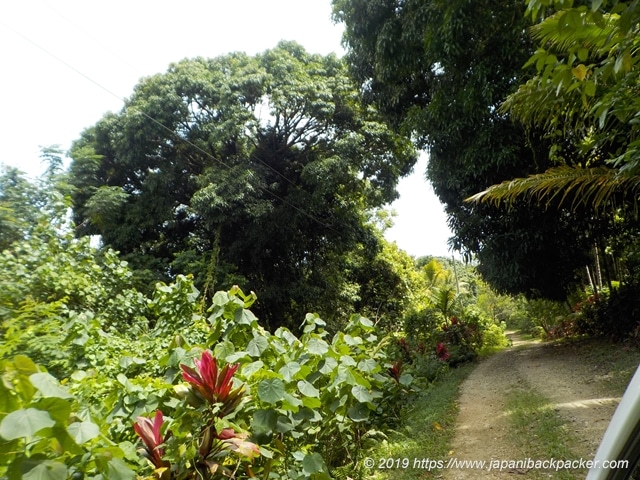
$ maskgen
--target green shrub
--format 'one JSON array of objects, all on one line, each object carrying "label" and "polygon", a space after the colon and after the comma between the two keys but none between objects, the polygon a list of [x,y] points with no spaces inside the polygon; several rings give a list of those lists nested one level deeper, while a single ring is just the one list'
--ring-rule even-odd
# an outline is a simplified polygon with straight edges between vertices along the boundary
[{"label": "green shrub", "polygon": [[603,336],[619,341],[624,339],[635,332],[640,324],[640,287],[632,285],[623,285],[613,291],[590,295],[582,302],[575,306],[576,313],[574,317],[577,332],[597,336]]}]

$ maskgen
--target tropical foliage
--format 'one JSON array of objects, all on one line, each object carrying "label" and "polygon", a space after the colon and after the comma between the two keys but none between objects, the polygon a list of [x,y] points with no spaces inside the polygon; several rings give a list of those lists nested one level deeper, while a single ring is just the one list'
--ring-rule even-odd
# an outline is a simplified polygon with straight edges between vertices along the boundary
[{"label": "tropical foliage", "polygon": [[508,211],[487,203],[467,203],[466,198],[494,184],[544,171],[552,165],[547,155],[548,143],[539,130],[522,126],[499,108],[505,99],[529,78],[529,71],[522,68],[536,47],[528,32],[532,23],[525,15],[525,2],[509,0],[487,0],[470,2],[465,0],[394,1],[334,0],[334,18],[345,26],[346,57],[352,73],[363,89],[365,98],[380,109],[391,126],[411,135],[418,147],[426,149],[429,155],[427,175],[444,206],[453,232],[452,246],[477,263],[479,271],[494,288],[503,292],[562,299],[581,281],[576,273],[586,262],[592,245],[585,235],[590,219],[588,215],[559,216],[526,202],[515,202]]},{"label": "tropical foliage", "polygon": [[[638,291],[637,233],[638,163],[637,118],[639,107],[636,93],[637,79],[638,14],[634,3],[622,2],[592,1],[577,5],[572,2],[544,2],[533,0],[528,2],[528,12],[532,19],[540,22],[531,29],[539,46],[528,61],[537,74],[507,98],[502,108],[529,128],[542,131],[549,145],[549,157],[555,165],[546,171],[523,178],[514,178],[492,186],[473,196],[468,200],[507,206],[523,202],[533,202],[561,215],[568,210],[572,214],[586,212],[593,216],[587,234],[592,240],[595,269],[587,266],[585,283],[598,300],[577,311],[575,326],[579,331],[621,338],[633,332],[638,316],[633,299]],[[603,289],[602,275],[608,278]],[[626,284],[618,290],[618,282]]]},{"label": "tropical foliage", "polygon": [[637,193],[638,148],[636,116],[640,106],[634,91],[637,80],[638,13],[634,5],[623,2],[592,1],[587,5],[572,6],[569,2],[543,2],[532,0],[527,4],[532,19],[551,8],[559,9],[547,15],[532,30],[540,46],[527,62],[536,68],[537,75],[509,97],[503,107],[524,123],[543,129],[550,142],[550,156],[561,165],[545,173],[496,185],[472,198],[478,200],[513,202],[516,198],[531,197],[538,202],[574,208],[579,205],[585,205],[596,210],[621,208],[630,203],[636,209]]},{"label": "tropical foliage", "polygon": [[[178,275],[173,283],[158,282],[149,295],[136,288],[137,279],[130,267],[112,250],[94,247],[87,237],[75,238],[65,208],[53,209],[47,205],[36,214],[38,222],[0,254],[2,293],[0,297],[0,350],[3,381],[0,387],[0,476],[10,478],[90,478],[131,479],[135,477],[172,478],[258,478],[317,479],[348,475],[360,479],[366,474],[361,459],[394,428],[407,401],[448,367],[472,358],[482,344],[500,344],[504,325],[476,314],[462,304],[475,299],[473,270],[458,265],[460,280],[457,285],[446,261],[422,260],[416,263],[391,245],[385,250],[388,264],[400,263],[392,271],[414,294],[381,307],[372,319],[355,314],[344,319],[341,330],[329,332],[325,321],[311,312],[304,317],[297,335],[284,326],[271,331],[264,328],[250,309],[258,297],[237,287],[215,293],[204,302],[191,276]],[[58,194],[44,195],[66,187],[60,172],[37,186],[18,176],[30,192],[41,193],[53,203],[66,201]],[[407,308],[439,321],[415,326],[409,335],[410,317],[395,317]],[[379,265],[371,270],[385,276],[390,272]]]},{"label": "tropical foliage", "polygon": [[147,285],[173,279],[176,275],[190,273],[208,301],[216,288],[228,288],[237,283],[261,293],[255,309],[269,326],[297,326],[298,318],[316,309],[329,320],[353,313],[354,302],[375,312],[378,302],[369,305],[357,279],[381,251],[381,243],[370,223],[371,211],[396,198],[395,187],[399,177],[409,172],[417,157],[409,140],[384,126],[375,109],[360,103],[357,86],[350,80],[343,62],[332,54],[326,57],[307,53],[300,45],[286,42],[257,56],[235,53],[212,59],[197,58],[172,64],[167,72],[141,80],[119,114],[110,113],[82,134],[71,150],[70,180],[76,189],[73,194],[74,218],[80,235],[99,235],[104,246],[118,250]]}]

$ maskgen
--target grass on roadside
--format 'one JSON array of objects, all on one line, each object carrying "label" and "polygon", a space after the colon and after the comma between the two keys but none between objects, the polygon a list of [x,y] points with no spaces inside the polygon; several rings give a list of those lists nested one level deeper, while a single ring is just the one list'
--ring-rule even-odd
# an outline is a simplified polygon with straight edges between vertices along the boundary
[{"label": "grass on roadside", "polygon": [[[567,423],[552,407],[549,401],[533,389],[525,388],[511,393],[508,397],[506,405],[512,427],[513,440],[521,450],[523,458],[529,458],[533,460],[574,460],[580,457],[573,450],[577,442],[567,427]],[[555,478],[567,480],[578,478],[584,478],[587,470],[561,470],[557,472],[553,471],[534,470],[530,472],[533,478],[548,478],[551,472]]]},{"label": "grass on roadside", "polygon": [[[401,427],[378,446],[368,455],[373,462],[373,468],[368,468],[366,478],[403,480],[435,478],[436,470],[429,471],[422,467],[429,464],[423,459],[438,460],[445,459],[450,449],[450,444],[454,434],[459,386],[474,368],[476,364],[468,364],[448,371],[416,398],[403,414]],[[381,465],[390,468],[379,468]]]}]

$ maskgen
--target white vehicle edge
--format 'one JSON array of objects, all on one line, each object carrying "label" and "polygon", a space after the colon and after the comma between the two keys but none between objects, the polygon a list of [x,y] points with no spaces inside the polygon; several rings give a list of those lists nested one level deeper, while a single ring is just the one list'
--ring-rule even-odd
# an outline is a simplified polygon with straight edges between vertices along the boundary
[{"label": "white vehicle edge", "polygon": [[[630,478],[640,457],[640,368],[638,368],[628,386],[609,424],[594,458],[593,466],[587,474],[587,480],[617,480]],[[619,460],[629,460],[627,468],[613,468],[609,466]]]}]

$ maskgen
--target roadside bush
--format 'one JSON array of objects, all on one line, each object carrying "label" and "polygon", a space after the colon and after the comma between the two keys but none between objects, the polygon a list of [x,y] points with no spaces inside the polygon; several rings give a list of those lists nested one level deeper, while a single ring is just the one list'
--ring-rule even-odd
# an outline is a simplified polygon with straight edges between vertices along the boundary
[{"label": "roadside bush", "polygon": [[569,315],[570,313],[566,305],[559,302],[541,299],[527,301],[527,312],[530,319],[536,326],[528,332],[535,336],[545,339],[552,339],[559,338],[573,334],[573,321]]},{"label": "roadside bush", "polygon": [[404,325],[404,331],[407,338],[414,342],[433,343],[434,339],[434,334],[443,318],[436,309],[428,308],[416,309],[410,312],[405,316]]},{"label": "roadside bush", "polygon": [[505,334],[506,326],[502,321],[500,325],[492,323],[485,327],[482,333],[483,339],[482,343],[484,347],[502,347],[507,346],[509,342]]},{"label": "roadside bush", "polygon": [[[139,471],[160,478],[217,478],[232,473],[231,478],[247,478],[258,475],[264,478],[313,479],[327,478],[335,468],[357,478],[357,464],[372,440],[396,423],[404,400],[412,389],[411,367],[398,363],[388,354],[390,338],[379,338],[371,321],[358,315],[352,316],[344,330],[331,336],[325,330],[325,321],[310,313],[302,324],[300,337],[281,327],[272,334],[260,326],[249,309],[256,295],[244,295],[238,288],[216,294],[206,315],[201,315],[196,292],[189,277],[179,277],[175,284],[158,284],[153,298],[147,301],[148,320],[135,336],[100,319],[91,311],[70,314],[64,326],[65,370],[76,368],[62,380],[75,406],[58,414],[61,422],[73,423],[77,411],[98,428],[103,440],[118,447],[115,466],[87,464],[85,474],[101,474],[107,468],[119,468],[121,478],[131,478]],[[204,398],[194,378],[205,379],[204,365],[214,362],[231,372],[226,381],[230,391],[242,389],[228,410],[222,402]],[[26,448],[21,456],[0,459],[0,473],[21,468],[15,462],[49,461]],[[72,472],[77,459],[61,457],[59,471]],[[145,460],[141,463],[135,453],[136,433],[142,440]],[[44,442],[57,437],[44,427],[37,430]],[[13,435],[3,436],[6,426],[0,422],[0,440],[14,441]]]},{"label": "roadside bush", "polygon": [[54,377],[23,355],[17,355],[13,358],[0,360],[0,367],[3,380],[0,385],[0,477],[12,479],[33,479],[100,478],[134,480],[135,474],[127,464],[136,460],[135,446],[128,442],[117,444],[105,436],[105,425],[95,422],[89,405],[84,404]]},{"label": "roadside bush", "polygon": [[589,296],[586,300],[576,305],[575,323],[577,332],[590,335],[604,336],[620,342],[630,335],[634,335],[640,326],[640,287],[633,285],[623,285],[610,292],[603,292]]},{"label": "roadside bush", "polygon": [[419,312],[415,312],[406,318],[406,336],[398,340],[399,353],[405,361],[414,365],[417,374],[429,381],[434,381],[445,368],[459,365],[474,360],[484,346],[504,346],[508,344],[508,340],[505,335],[506,326],[504,322],[498,323],[475,307],[471,306],[466,308],[460,316],[453,316],[443,323],[441,313],[434,309],[427,308]]}]

